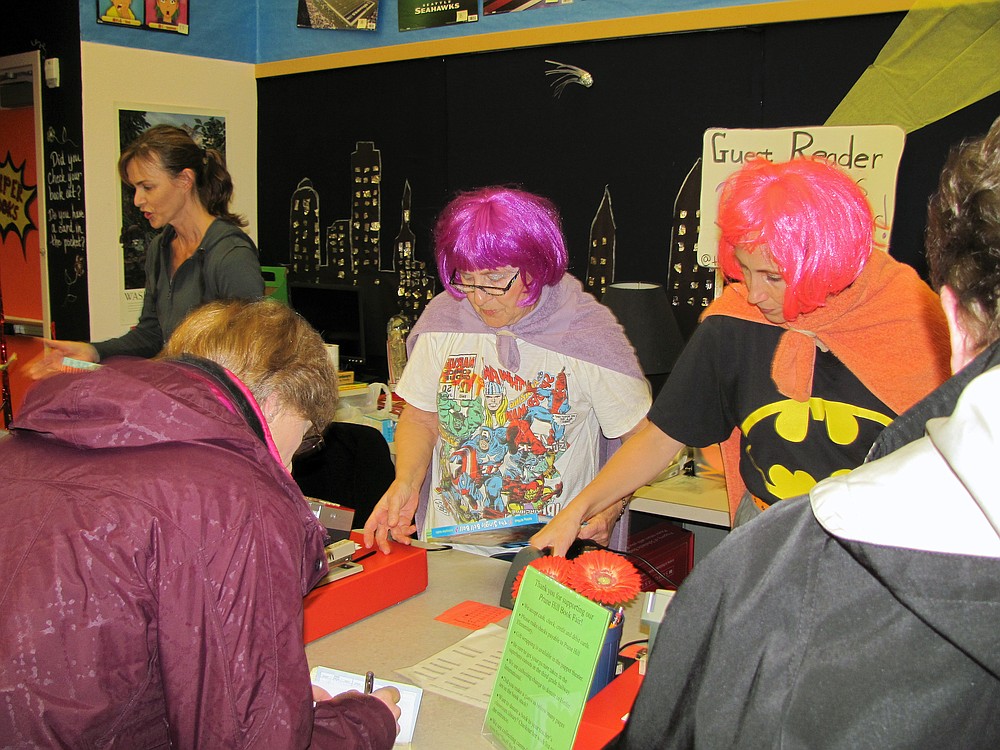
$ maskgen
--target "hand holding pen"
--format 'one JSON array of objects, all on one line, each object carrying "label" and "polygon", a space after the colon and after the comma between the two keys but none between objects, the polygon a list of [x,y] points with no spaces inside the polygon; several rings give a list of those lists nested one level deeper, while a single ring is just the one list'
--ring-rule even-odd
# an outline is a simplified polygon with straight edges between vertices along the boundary
[{"label": "hand holding pen", "polygon": [[[380,700],[389,708],[396,722],[396,731],[399,732],[399,719],[401,711],[399,706],[400,694],[396,687],[390,685],[374,690],[374,671],[368,671],[365,676],[364,693]],[[336,700],[336,696],[332,696],[325,690],[313,684],[313,700],[318,703],[327,701]]]}]

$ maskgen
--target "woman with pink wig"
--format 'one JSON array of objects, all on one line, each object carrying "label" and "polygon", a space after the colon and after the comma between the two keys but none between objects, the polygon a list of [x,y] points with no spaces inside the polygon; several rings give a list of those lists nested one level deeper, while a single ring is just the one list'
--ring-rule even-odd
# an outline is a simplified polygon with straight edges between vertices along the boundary
[{"label": "woman with pink wig", "polygon": [[[410,357],[396,391],[407,401],[396,432],[396,478],[365,524],[366,543],[389,553],[389,537],[405,543],[416,529],[425,540],[444,541],[481,553],[498,553],[522,544],[594,477],[619,438],[627,439],[645,424],[651,393],[632,348],[611,312],[596,301],[567,270],[568,257],[557,211],[547,199],[515,188],[490,187],[459,195],[442,211],[435,228],[436,262],[445,291],[431,301],[406,340]],[[582,536],[607,543],[624,504],[590,516]],[[623,523],[614,541],[623,541]]]},{"label": "woman with pink wig", "polygon": [[719,201],[719,263],[729,281],[722,295],[710,305],[650,411],[648,424],[545,529],[532,539],[532,544],[562,554],[573,540],[582,520],[657,477],[682,446],[704,447],[721,442],[733,525],[742,524],[778,501],[804,494],[820,479],[847,472],[861,464],[879,432],[899,414],[936,387],[949,375],[949,349],[946,324],[936,296],[910,267],[873,248],[873,213],[863,192],[849,176],[824,160],[796,159],[782,164],[755,158],[724,182]]}]

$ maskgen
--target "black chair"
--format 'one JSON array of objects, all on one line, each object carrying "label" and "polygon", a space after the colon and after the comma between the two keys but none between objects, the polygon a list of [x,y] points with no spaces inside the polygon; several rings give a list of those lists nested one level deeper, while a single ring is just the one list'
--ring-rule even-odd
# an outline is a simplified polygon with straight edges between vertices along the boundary
[{"label": "black chair", "polygon": [[359,528],[364,525],[374,507],[396,477],[388,445],[380,432],[376,428],[358,424],[334,422],[323,433],[323,443],[317,450],[293,459],[292,474],[304,495],[350,507],[355,510],[354,527]]}]

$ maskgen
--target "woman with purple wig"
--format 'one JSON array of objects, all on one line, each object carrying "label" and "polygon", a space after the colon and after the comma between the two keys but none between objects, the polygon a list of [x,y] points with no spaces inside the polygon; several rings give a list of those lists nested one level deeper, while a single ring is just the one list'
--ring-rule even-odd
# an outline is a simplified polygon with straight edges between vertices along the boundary
[{"label": "woman with purple wig", "polygon": [[[617,439],[626,439],[644,426],[651,393],[632,348],[613,315],[567,274],[568,256],[557,210],[547,199],[519,190],[492,186],[457,196],[441,213],[434,232],[438,272],[446,290],[430,303],[406,340],[410,357],[396,391],[406,402],[396,432],[396,478],[365,524],[365,544],[389,551],[388,538],[407,543],[415,530],[426,540],[447,541],[487,555],[524,542],[594,477]],[[580,536],[606,544],[624,506],[620,505],[589,518]]]}]

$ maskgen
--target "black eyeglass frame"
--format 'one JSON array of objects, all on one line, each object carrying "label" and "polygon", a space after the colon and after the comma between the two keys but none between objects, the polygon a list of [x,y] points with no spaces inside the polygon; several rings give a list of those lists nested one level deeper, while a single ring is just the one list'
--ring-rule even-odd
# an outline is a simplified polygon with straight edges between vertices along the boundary
[{"label": "black eyeglass frame", "polygon": [[509,292],[515,280],[519,277],[520,271],[516,271],[508,282],[505,287],[498,287],[485,285],[467,284],[455,281],[458,273],[457,269],[452,273],[450,284],[459,291],[468,294],[474,293],[476,290],[480,290],[490,296],[499,297]]},{"label": "black eyeglass frame", "polygon": [[311,426],[304,435],[302,441],[293,454],[293,458],[299,459],[314,455],[325,449],[325,443],[323,435],[315,426]]}]

